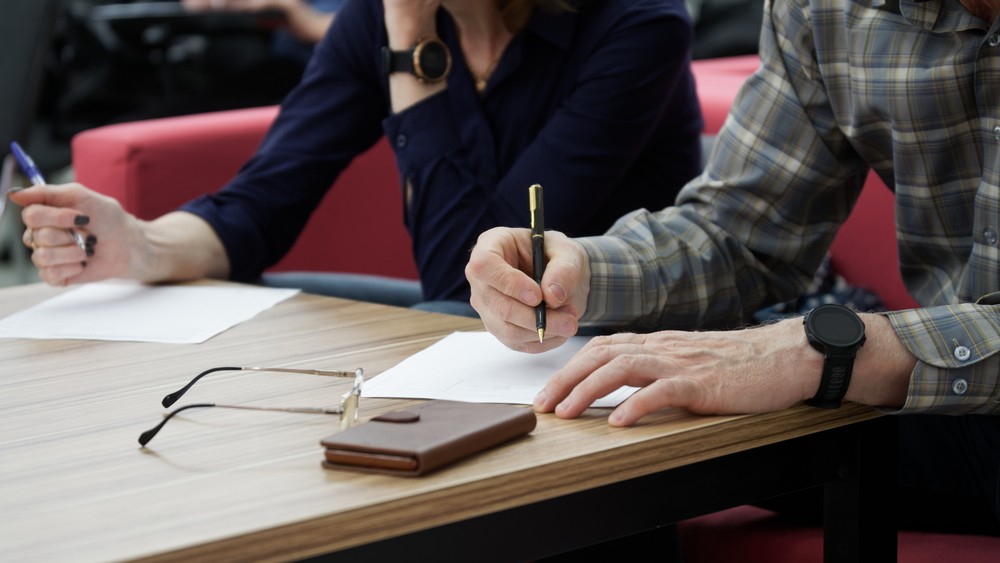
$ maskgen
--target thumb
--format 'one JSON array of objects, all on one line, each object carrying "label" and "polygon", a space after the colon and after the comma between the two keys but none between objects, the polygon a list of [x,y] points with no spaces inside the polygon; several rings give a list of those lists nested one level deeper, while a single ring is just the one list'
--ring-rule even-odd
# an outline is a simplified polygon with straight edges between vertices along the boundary
[{"label": "thumb", "polygon": [[583,304],[586,299],[586,285],[584,281],[589,278],[589,262],[581,245],[560,232],[556,231],[546,231],[545,237],[546,251],[548,262],[541,283],[544,298],[548,306],[552,308],[558,308],[569,303],[578,306],[583,305],[579,301],[582,292]]}]

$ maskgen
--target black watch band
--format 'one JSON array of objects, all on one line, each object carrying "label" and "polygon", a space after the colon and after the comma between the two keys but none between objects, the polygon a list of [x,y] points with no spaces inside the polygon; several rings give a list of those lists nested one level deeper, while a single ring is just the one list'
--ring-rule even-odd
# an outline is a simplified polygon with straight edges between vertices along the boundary
[{"label": "black watch band", "polygon": [[412,49],[407,51],[393,51],[387,46],[382,48],[383,66],[386,76],[395,72],[402,72],[415,74],[415,67],[413,63],[413,58],[414,52]]},{"label": "black watch band", "polygon": [[387,76],[396,72],[405,72],[413,75],[422,82],[435,83],[442,81],[448,76],[451,66],[451,56],[448,47],[438,38],[419,39],[412,49],[401,51],[393,51],[387,46],[383,46],[381,51],[383,71]]},{"label": "black watch band", "polygon": [[819,390],[814,397],[806,401],[806,404],[819,408],[832,409],[839,408],[850,384],[855,356],[855,351],[848,353],[828,353],[824,355],[823,370]]},{"label": "black watch band", "polygon": [[865,327],[863,322],[855,312],[844,306],[833,304],[826,304],[815,308],[806,315],[803,322],[807,338],[811,346],[825,355],[819,389],[815,396],[805,402],[812,406],[829,409],[838,408],[847,392],[851,380],[855,358],[857,351],[865,342]]}]

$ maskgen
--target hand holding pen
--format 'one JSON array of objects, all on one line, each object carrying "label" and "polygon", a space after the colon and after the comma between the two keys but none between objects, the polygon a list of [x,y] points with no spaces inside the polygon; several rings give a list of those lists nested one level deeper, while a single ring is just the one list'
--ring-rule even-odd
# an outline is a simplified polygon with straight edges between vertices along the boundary
[{"label": "hand holding pen", "polygon": [[[45,185],[46,181],[38,169],[34,162],[20,146],[17,142],[12,142],[10,146],[13,154],[20,166],[22,170],[33,185]],[[76,244],[89,256],[93,254],[93,249],[92,245],[88,245],[86,239],[77,231],[73,229],[67,229],[67,231],[73,238]],[[33,248],[37,248],[37,244],[34,240],[34,231],[29,229],[28,236],[28,245]],[[85,220],[82,224],[86,224]]]},{"label": "hand holding pen", "polygon": [[[544,245],[544,218],[543,191],[541,185],[535,184],[529,187],[529,202],[534,280],[540,287],[546,264]],[[535,308],[536,326],[540,343],[544,342],[544,336],[546,325],[546,304],[543,299]]]}]

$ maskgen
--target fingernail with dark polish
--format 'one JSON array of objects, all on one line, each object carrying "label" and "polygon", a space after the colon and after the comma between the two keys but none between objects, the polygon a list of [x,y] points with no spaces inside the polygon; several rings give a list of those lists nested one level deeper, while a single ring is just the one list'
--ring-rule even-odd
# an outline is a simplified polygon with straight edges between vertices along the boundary
[{"label": "fingernail with dark polish", "polygon": [[89,224],[89,216],[85,215],[76,215],[74,218],[74,225],[81,226]]},{"label": "fingernail with dark polish", "polygon": [[86,255],[91,258],[94,254],[94,250],[92,246],[86,246],[85,249]]},{"label": "fingernail with dark polish", "polygon": [[80,263],[82,267],[86,268],[87,266],[87,261],[81,261]]},{"label": "fingernail with dark polish", "polygon": [[96,244],[97,242],[97,237],[93,235],[88,235],[85,240],[85,242],[88,246],[92,246]]}]

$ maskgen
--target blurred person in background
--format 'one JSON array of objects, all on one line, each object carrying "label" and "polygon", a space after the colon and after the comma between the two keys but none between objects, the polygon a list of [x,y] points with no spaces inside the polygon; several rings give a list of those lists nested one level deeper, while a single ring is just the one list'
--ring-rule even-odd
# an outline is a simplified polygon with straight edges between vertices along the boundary
[{"label": "blurred person in background", "polygon": [[322,38],[332,23],[336,12],[344,0],[181,0],[182,5],[191,12],[225,11],[234,12],[254,12],[273,11],[282,13],[285,25],[276,32],[273,41],[273,52],[277,57],[286,59],[304,67],[312,53],[314,47]]},{"label": "blurred person in background", "polygon": [[[396,155],[406,223],[421,281],[382,284],[324,273],[265,281],[318,293],[405,306],[431,302],[473,315],[463,266],[479,233],[497,225],[528,225],[528,186],[538,183],[546,189],[546,224],[580,235],[603,233],[620,214],[640,207],[659,208],[671,203],[682,185],[701,171],[700,135],[703,124],[690,67],[691,24],[682,0],[356,0],[344,3],[308,65],[302,82],[288,97],[257,153],[223,189],[148,223],[124,213],[119,204],[78,185],[31,187],[12,196],[24,208],[24,243],[35,248],[32,258],[43,280],[56,286],[120,277],[152,282],[211,277],[254,282],[286,253],[337,176],[356,157],[385,135]],[[72,225],[97,239],[88,254],[73,244],[65,231]],[[346,233],[331,244],[355,244],[356,233]]]}]

